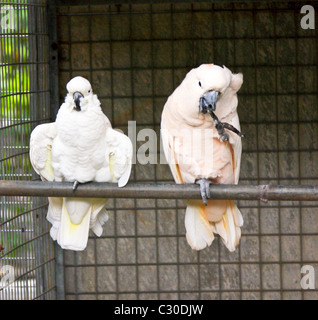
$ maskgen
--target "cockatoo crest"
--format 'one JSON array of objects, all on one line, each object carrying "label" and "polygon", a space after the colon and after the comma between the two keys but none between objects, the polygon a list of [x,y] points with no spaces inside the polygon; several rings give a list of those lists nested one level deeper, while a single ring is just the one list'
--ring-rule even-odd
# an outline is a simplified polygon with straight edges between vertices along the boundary
[{"label": "cockatoo crest", "polygon": [[73,78],[67,83],[66,88],[68,92],[68,94],[71,94],[72,95],[77,91],[81,92],[84,96],[89,94],[92,93],[92,88],[90,82],[86,79],[80,76],[78,76]]}]

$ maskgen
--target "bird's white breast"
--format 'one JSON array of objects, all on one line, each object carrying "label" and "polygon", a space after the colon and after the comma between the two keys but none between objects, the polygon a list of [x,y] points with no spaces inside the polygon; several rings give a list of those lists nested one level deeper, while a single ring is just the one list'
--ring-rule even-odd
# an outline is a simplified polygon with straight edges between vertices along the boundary
[{"label": "bird's white breast", "polygon": [[52,153],[52,164],[56,174],[61,175],[64,180],[68,181],[72,181],[76,180],[80,182],[84,182],[93,181],[98,170],[105,165],[107,148],[106,141],[106,131],[109,123],[107,118],[99,109],[93,110],[79,111],[66,109],[61,107],[56,120],[57,126],[57,136],[53,144]]}]

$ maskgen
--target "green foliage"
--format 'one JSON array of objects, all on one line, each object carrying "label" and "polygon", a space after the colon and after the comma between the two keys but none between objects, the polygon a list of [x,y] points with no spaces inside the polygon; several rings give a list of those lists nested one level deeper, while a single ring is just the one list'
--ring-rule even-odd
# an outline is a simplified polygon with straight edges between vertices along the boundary
[{"label": "green foliage", "polygon": [[[0,80],[1,102],[1,119],[8,119],[12,122],[15,119],[22,119],[29,118],[29,106],[30,100],[27,92],[30,91],[29,48],[28,27],[28,10],[26,6],[20,6],[25,1],[16,1],[19,5],[9,5],[15,10],[3,10],[2,19],[8,18],[13,19],[13,25],[9,28],[4,29],[1,25],[2,30],[0,59],[1,59],[1,68],[0,72],[1,76]],[[2,6],[2,8],[9,6]],[[11,123],[7,121],[6,124]]]},{"label": "green foliage", "polygon": [[[31,64],[29,52],[30,48],[30,43],[28,22],[28,13],[27,0],[9,0],[6,5],[3,1],[0,7],[1,11],[0,20],[0,30],[1,34],[0,41],[0,143],[1,150],[0,163],[1,175],[4,175],[5,179],[25,179],[24,174],[32,172],[30,162],[28,158],[28,147],[31,128],[29,121],[30,117],[30,72]],[[0,253],[12,258],[25,254],[25,252],[32,252],[32,243],[28,242],[32,234],[31,229],[33,228],[32,205],[31,201],[21,197],[15,197],[13,202],[8,201],[9,197],[2,197],[0,207],[0,244],[4,245],[4,251]],[[3,24],[8,23],[10,18],[10,29]],[[5,219],[15,218],[10,222],[5,222]],[[30,213],[22,214],[29,211]]]},{"label": "green foliage", "polygon": [[[19,147],[28,146],[30,131],[30,125],[22,122],[30,120],[30,72],[28,24],[28,7],[23,5],[28,1],[16,1],[0,6],[1,10],[1,31],[2,35],[0,41],[1,48],[0,53],[0,103],[0,126],[2,129],[3,142],[0,159],[4,159],[1,165],[2,174],[15,173],[23,174],[23,170],[27,169],[26,173],[30,172],[30,165],[25,163],[25,159],[24,155],[13,158],[8,158],[21,150],[8,147]],[[10,28],[7,26],[10,21]],[[4,25],[4,19],[7,25]]]}]

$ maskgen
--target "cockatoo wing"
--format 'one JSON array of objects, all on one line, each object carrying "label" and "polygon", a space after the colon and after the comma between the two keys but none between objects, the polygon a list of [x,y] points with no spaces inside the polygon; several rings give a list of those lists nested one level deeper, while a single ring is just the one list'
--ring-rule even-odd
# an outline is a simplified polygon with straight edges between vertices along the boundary
[{"label": "cockatoo wing", "polygon": [[[238,185],[240,170],[241,158],[242,148],[242,144],[241,137],[240,137],[236,134],[232,132],[230,132],[230,137],[229,141],[232,149],[233,155],[234,178],[234,183]],[[235,115],[230,122],[233,126],[239,130],[240,130],[240,126],[238,114],[236,113]]]},{"label": "cockatoo wing", "polygon": [[109,158],[109,163],[110,171],[113,181],[114,182],[118,182],[118,186],[122,187],[126,185],[128,181],[130,176],[132,163],[133,149],[132,143],[128,136],[116,130],[109,128],[106,133],[106,139],[108,148],[107,151],[107,155]]},{"label": "cockatoo wing", "polygon": [[57,134],[56,123],[47,123],[39,125],[32,131],[30,139],[30,150],[29,154],[31,163],[35,171],[40,175],[42,180],[53,181],[54,179],[54,172],[51,163],[51,153],[53,141]]},{"label": "cockatoo wing", "polygon": [[[188,242],[192,249],[196,250],[200,250],[206,247],[206,246],[210,246],[214,238],[212,227],[205,214],[204,207],[201,202],[187,200],[187,206],[185,215],[185,219],[186,237]],[[177,141],[178,138],[171,136],[165,126],[165,122],[166,121],[162,120],[161,125],[161,130],[162,144],[164,152],[175,182],[179,184],[183,184],[184,180],[182,176],[183,173],[178,164],[178,156],[175,151],[176,145],[182,144],[182,141]]]},{"label": "cockatoo wing", "polygon": [[[240,211],[232,200],[226,200],[226,210],[223,215],[221,220],[217,222],[213,223],[213,230],[220,235],[223,242],[228,249],[232,252],[239,243],[241,235],[241,230],[240,228],[243,224],[243,219],[242,215]],[[239,180],[240,168],[241,160],[242,146],[241,137],[230,131],[230,137],[229,141],[233,159],[233,165],[234,183],[237,184]],[[236,129],[240,130],[239,116],[236,113],[230,122]]]},{"label": "cockatoo wing", "polygon": [[[30,138],[30,152],[29,150],[30,160],[32,165],[37,174],[39,174],[42,180],[47,181],[54,181],[54,171],[51,163],[52,157],[51,153],[53,141],[57,134],[56,123],[47,123],[36,126],[32,132]],[[50,232],[51,237],[55,240],[57,239],[58,230],[60,225],[62,209],[63,198],[53,197],[48,198],[49,203],[47,217],[47,219],[52,225]]]}]

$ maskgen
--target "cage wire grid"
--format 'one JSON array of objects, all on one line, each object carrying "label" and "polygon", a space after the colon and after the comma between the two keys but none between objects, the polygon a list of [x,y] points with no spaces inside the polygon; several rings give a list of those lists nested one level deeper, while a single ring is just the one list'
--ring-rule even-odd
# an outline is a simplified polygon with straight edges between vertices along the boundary
[{"label": "cage wire grid", "polygon": [[[301,30],[299,26],[301,3],[191,3],[112,5],[58,6],[58,25],[60,102],[64,99],[66,81],[76,75],[87,76],[114,126],[127,132],[127,121],[137,120],[137,132],[144,128],[154,128],[159,135],[160,115],[167,97],[184,77],[187,71],[201,63],[212,62],[229,67],[232,71],[243,72],[245,81],[239,95],[239,113],[243,132],[248,133],[243,142],[242,166],[240,184],[276,183],[287,184],[317,183],[317,66],[317,30]],[[317,236],[315,214],[318,203],[293,201],[273,201],[266,204],[258,201],[238,201],[245,220],[240,247],[235,253],[229,253],[217,237],[211,247],[198,253],[190,250],[185,240],[184,223],[184,202],[178,200],[118,199],[109,201],[110,219],[101,238],[90,238],[87,250],[82,253],[64,252],[66,298],[73,299],[91,298],[106,299],[284,299],[293,298],[300,299],[317,297],[317,290],[306,292],[300,289],[300,267],[305,264],[317,265]],[[135,182],[172,182],[168,166],[159,164],[145,166],[136,164],[130,179]],[[137,143],[137,149],[144,141]]]},{"label": "cage wire grid", "polygon": [[[98,1],[75,6],[64,0],[56,2],[57,28],[59,103],[65,98],[65,85],[72,76],[81,75],[89,79],[102,104],[103,109],[115,127],[127,132],[127,121],[137,120],[137,133],[144,128],[154,128],[159,136],[160,116],[166,99],[190,69],[202,63],[213,62],[244,74],[244,82],[239,94],[238,110],[244,134],[240,184],[316,184],[318,173],[318,143],[317,30],[301,30],[300,25],[300,7],[306,3],[315,6],[315,2],[247,2],[243,3],[219,2],[112,5]],[[241,244],[234,253],[229,253],[217,236],[211,247],[199,252],[192,251],[186,243],[184,225],[184,202],[180,200],[154,199],[110,199],[108,203],[109,219],[100,238],[90,236],[86,250],[82,252],[63,251],[65,283],[57,283],[57,287],[65,287],[65,299],[317,299],[317,290],[304,290],[300,289],[301,265],[309,264],[318,269],[317,202],[293,201],[239,201],[238,205],[244,217]],[[173,182],[168,165],[137,165],[132,169],[131,182]],[[33,205],[39,206],[42,214],[37,215],[19,199],[23,212],[42,220],[45,226],[46,201],[29,198]],[[30,98],[37,113],[36,122],[47,121],[57,110],[44,110]],[[43,88],[35,87],[35,96],[48,98],[47,83]],[[41,244],[52,249],[52,242],[45,229]],[[34,68],[48,64],[44,53],[42,65],[35,59]],[[40,35],[47,39],[47,31],[41,30]],[[45,73],[36,78],[40,84]],[[47,264],[51,266],[51,250]],[[53,297],[42,294],[43,299]],[[48,107],[48,100],[44,100],[44,105]],[[136,148],[145,142],[139,141]],[[47,288],[54,288],[53,282]]]},{"label": "cage wire grid", "polygon": [[[0,84],[0,96],[1,114],[0,118],[1,180],[31,180],[36,178],[32,170],[29,160],[29,139],[31,130],[38,124],[50,120],[48,72],[48,35],[46,15],[46,2],[41,0],[33,1],[20,1],[0,2],[1,14],[1,32],[0,71],[1,75]],[[1,279],[6,276],[3,268],[8,265],[14,268],[14,282],[8,286],[1,282],[0,291],[0,299],[51,299],[55,296],[54,271],[54,259],[52,242],[49,238],[49,229],[45,217],[48,199],[16,196],[1,196],[0,223],[0,263]]]}]

